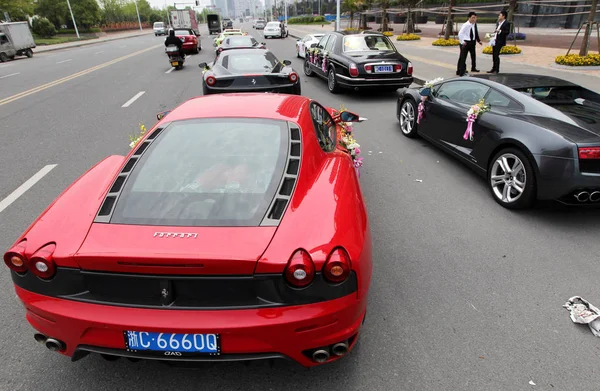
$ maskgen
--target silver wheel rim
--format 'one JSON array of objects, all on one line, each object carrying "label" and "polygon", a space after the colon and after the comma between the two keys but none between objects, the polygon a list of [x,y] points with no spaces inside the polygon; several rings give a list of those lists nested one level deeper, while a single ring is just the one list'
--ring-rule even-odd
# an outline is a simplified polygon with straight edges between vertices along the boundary
[{"label": "silver wheel rim", "polygon": [[304,66],[304,70],[306,75],[309,75],[311,71],[310,69],[310,65],[309,65],[308,61],[305,61]]},{"label": "silver wheel rim", "polygon": [[522,161],[514,154],[506,153],[497,158],[492,167],[490,178],[490,182],[495,196],[504,203],[513,203],[520,199],[526,187],[526,172]]},{"label": "silver wheel rim", "polygon": [[328,85],[330,90],[331,90],[332,92],[335,87],[335,76],[332,70],[329,72],[328,81]]},{"label": "silver wheel rim", "polygon": [[406,102],[401,106],[400,121],[401,129],[404,134],[410,134],[414,128],[415,114],[414,109],[412,103]]}]

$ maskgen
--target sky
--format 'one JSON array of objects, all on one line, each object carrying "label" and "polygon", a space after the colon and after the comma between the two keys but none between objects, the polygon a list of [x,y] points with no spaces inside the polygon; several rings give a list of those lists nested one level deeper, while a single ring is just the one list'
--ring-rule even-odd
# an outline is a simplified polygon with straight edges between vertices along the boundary
[{"label": "sky", "polygon": [[[164,8],[165,4],[170,5],[172,5],[178,1],[180,1],[183,3],[192,3],[196,0],[148,0],[148,1],[152,7],[159,8]],[[200,0],[201,5],[210,5],[210,0]],[[185,4],[180,4],[182,5],[178,5],[178,8],[183,8],[187,5]],[[193,4],[188,4],[191,5]]]}]

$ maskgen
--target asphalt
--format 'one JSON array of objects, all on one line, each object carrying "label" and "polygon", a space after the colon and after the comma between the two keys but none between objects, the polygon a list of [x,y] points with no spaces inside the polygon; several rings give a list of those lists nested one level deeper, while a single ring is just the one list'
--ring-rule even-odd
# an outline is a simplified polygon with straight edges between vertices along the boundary
[{"label": "asphalt", "polygon": [[[295,58],[294,38],[264,41],[279,59],[290,59],[302,78],[303,94],[332,107],[344,106],[370,119],[354,128],[366,160],[360,178],[369,211],[375,264],[366,323],[357,348],[341,361],[307,371],[291,363],[277,363],[273,369],[265,363],[221,364],[193,370],[176,369],[154,363],[121,360],[113,364],[93,355],[75,363],[37,344],[14,292],[7,268],[0,268],[0,390],[129,390],[163,389],[242,390],[478,390],[595,390],[599,343],[586,326],[573,325],[563,305],[570,296],[579,295],[600,306],[597,265],[600,244],[598,240],[600,212],[543,204],[528,212],[511,212],[499,207],[492,199],[482,180],[462,165],[422,140],[410,140],[402,136],[395,116],[396,94],[329,94],[324,81],[302,75],[302,61]],[[151,127],[157,114],[201,93],[199,62],[212,60],[211,39],[203,33],[203,52],[187,60],[183,70],[166,73],[170,68],[162,49],[157,47],[95,71],[0,106],[0,185],[0,201],[46,165],[58,165],[0,214],[0,249],[7,249],[17,236],[76,178],[105,156],[128,152],[129,135],[137,132],[139,122]],[[73,58],[71,73],[162,43],[158,37],[129,38],[130,48],[120,48],[124,41],[102,44],[106,55],[95,60],[89,52],[102,50],[81,48],[52,54]],[[41,56],[13,64],[16,71],[34,75],[38,84],[4,86],[8,78],[0,80],[2,99],[70,74]],[[140,91],[146,92],[127,108],[120,107]],[[245,26],[262,41],[260,34]]]}]

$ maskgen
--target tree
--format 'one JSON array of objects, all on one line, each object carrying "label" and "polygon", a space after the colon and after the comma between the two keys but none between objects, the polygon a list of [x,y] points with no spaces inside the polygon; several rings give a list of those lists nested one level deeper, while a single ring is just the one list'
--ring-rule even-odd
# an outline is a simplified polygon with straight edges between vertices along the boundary
[{"label": "tree", "polygon": [[357,5],[357,0],[344,0],[342,4],[342,8],[350,13],[350,26],[348,27],[352,28],[354,15],[358,8]]},{"label": "tree", "polygon": [[27,16],[33,16],[34,6],[33,0],[0,0],[0,19],[4,19],[4,12],[8,13],[12,21],[23,21],[27,20]]},{"label": "tree", "polygon": [[[587,24],[579,54],[581,56],[587,56],[588,52],[589,42],[591,34],[592,28],[592,24],[595,19],[596,11],[598,4],[598,0],[592,0],[592,2]],[[598,49],[600,53],[600,46]]]},{"label": "tree", "polygon": [[518,8],[517,0],[510,0],[509,3],[508,16],[508,20],[511,34],[512,33],[514,33],[514,16]]},{"label": "tree", "polygon": [[39,0],[35,8],[35,13],[39,15],[48,19],[56,28],[60,28],[64,24],[66,23],[67,17],[69,13],[68,7],[66,1],[60,0]]},{"label": "tree", "polygon": [[453,24],[452,15],[452,10],[455,5],[456,7],[456,0],[450,0],[450,3],[448,7],[448,11],[446,25],[444,37],[445,40],[448,40],[454,28]]},{"label": "tree", "polygon": [[402,5],[407,7],[408,8],[407,17],[407,24],[406,33],[412,34],[415,30],[414,25],[415,27],[415,22],[413,18],[413,13],[411,12],[411,8],[414,8],[419,1],[420,0],[401,0]]},{"label": "tree", "polygon": [[[78,26],[82,26],[84,28],[88,28],[93,26],[97,24],[100,20],[101,15],[99,6],[96,0],[70,0],[71,7],[77,24]],[[70,18],[68,18],[68,25],[71,25],[72,22]]]}]

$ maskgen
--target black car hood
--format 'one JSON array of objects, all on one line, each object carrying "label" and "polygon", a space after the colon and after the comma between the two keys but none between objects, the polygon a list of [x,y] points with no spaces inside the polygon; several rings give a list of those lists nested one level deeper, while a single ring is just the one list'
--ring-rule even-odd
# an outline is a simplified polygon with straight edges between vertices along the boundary
[{"label": "black car hood", "polygon": [[355,62],[360,63],[365,62],[380,61],[393,60],[403,62],[408,62],[406,58],[401,55],[400,53],[391,51],[382,51],[372,50],[374,51],[348,52],[344,53],[344,55],[350,58]]}]

